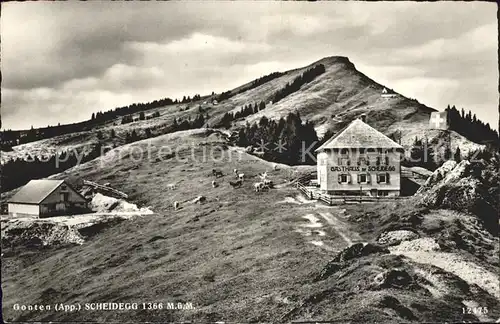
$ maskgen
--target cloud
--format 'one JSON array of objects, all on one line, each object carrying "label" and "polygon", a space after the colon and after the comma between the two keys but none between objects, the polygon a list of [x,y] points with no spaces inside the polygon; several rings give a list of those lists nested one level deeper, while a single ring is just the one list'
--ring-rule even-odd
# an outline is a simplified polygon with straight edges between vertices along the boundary
[{"label": "cloud", "polygon": [[210,35],[199,33],[194,33],[189,36],[181,39],[172,41],[165,44],[152,42],[129,42],[124,46],[127,46],[134,50],[141,52],[146,51],[150,52],[176,54],[186,54],[184,53],[199,55],[200,53],[213,52],[218,53],[222,51],[233,54],[240,53],[246,51],[266,51],[272,49],[268,44],[251,43],[233,40],[223,37]]},{"label": "cloud", "polygon": [[471,30],[453,39],[445,38],[439,38],[433,39],[425,43],[418,45],[395,50],[394,54],[398,61],[404,62],[425,60],[426,62],[433,61],[442,61],[447,58],[454,57],[459,61],[460,57],[467,56],[474,56],[482,54],[494,54],[498,47],[496,34],[497,32],[497,24],[485,24]]},{"label": "cloud", "polygon": [[[198,93],[202,94],[230,89],[263,75],[307,65],[325,56],[347,55],[358,69],[373,79],[438,108],[445,106],[451,100],[478,110],[480,116],[491,117],[487,107],[497,106],[497,22],[493,3],[424,3],[314,2],[114,2],[108,2],[65,2],[7,3],[2,5],[2,115],[6,128],[29,127],[31,123],[43,125],[57,121],[65,122],[88,118],[93,112],[131,103]],[[28,121],[25,115],[34,117]]]}]

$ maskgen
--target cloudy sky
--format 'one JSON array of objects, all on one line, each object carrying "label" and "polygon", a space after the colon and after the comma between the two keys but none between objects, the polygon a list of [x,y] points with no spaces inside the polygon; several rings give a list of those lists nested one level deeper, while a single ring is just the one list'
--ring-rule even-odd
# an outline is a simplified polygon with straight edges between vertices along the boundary
[{"label": "cloudy sky", "polygon": [[1,17],[2,127],[14,129],[51,125],[88,119],[92,112],[160,98],[225,91],[268,73],[304,66],[324,57],[338,55],[348,56],[358,69],[373,79],[440,111],[449,103],[469,109],[496,128],[498,124],[498,82],[496,5],[492,3],[444,2],[433,3],[299,2],[138,2],[92,2],[12,2],[3,4]]}]

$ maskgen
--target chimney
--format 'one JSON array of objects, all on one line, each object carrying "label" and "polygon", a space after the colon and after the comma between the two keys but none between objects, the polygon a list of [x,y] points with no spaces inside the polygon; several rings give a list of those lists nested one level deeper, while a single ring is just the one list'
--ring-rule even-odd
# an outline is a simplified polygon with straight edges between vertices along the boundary
[{"label": "chimney", "polygon": [[366,123],[366,118],[367,120],[366,114],[361,114],[359,119],[365,123]]}]

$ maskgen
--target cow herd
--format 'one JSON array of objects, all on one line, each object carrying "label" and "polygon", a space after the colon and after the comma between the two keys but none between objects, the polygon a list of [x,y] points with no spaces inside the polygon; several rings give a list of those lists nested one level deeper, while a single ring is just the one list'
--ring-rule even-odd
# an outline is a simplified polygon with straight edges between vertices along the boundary
[{"label": "cow herd", "polygon": [[[273,188],[273,183],[268,177],[267,171],[256,175],[260,178],[260,181],[253,184],[253,190],[256,192],[261,192],[266,191]],[[246,177],[245,173],[241,173],[238,169],[233,169],[233,174],[235,178],[235,181],[229,181],[229,185],[234,189],[241,188],[243,184]],[[219,183],[217,179],[224,177],[224,173],[218,169],[212,169],[211,175],[215,178],[211,182],[212,189],[219,187]],[[177,185],[173,183],[167,185],[167,190],[175,190],[177,187]],[[174,209],[177,210],[180,208],[180,204],[177,200],[173,204]],[[277,170],[276,164],[272,169]]]},{"label": "cow herd", "polygon": [[[255,192],[259,192],[273,188],[273,183],[271,180],[267,179],[268,175],[266,170],[266,172],[257,174],[261,181],[253,184],[253,188]],[[242,187],[245,177],[245,173],[240,173],[238,169],[233,169],[233,173],[236,178],[236,181],[229,181],[230,186],[234,189]],[[223,176],[222,171],[214,169],[212,171],[212,175],[217,178]],[[277,170],[276,164],[273,167],[274,170]],[[215,188],[214,184],[214,180],[213,183],[214,188]]]}]

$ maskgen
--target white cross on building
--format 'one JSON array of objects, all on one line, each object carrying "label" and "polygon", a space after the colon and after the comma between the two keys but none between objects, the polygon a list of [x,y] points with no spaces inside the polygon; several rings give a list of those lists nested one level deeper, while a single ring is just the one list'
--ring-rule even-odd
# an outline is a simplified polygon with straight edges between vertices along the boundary
[{"label": "white cross on building", "polygon": [[441,117],[441,113],[433,113],[430,120],[431,124],[432,127],[439,129],[446,128],[447,124],[446,122],[446,118]]}]

